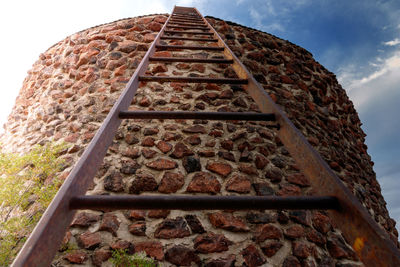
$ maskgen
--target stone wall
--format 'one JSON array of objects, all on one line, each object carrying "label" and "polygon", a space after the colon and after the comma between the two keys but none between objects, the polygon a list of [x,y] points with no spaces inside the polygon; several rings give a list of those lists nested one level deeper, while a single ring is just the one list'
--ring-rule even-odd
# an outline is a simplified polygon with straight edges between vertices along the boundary
[{"label": "stone wall", "polygon": [[[183,266],[362,266],[356,254],[346,242],[324,211],[193,211],[134,211],[83,211],[78,213],[65,238],[65,243],[54,261],[54,266],[64,266],[72,263],[88,266],[108,266],[112,249],[125,248],[129,253],[143,251],[166,266],[174,265]],[[264,195],[293,196],[314,194],[308,180],[300,172],[289,154],[268,124],[236,121],[228,122],[214,122],[202,120],[124,120],[87,194],[177,194],[224,195]],[[27,151],[34,145],[52,141],[64,141],[72,145],[61,155],[66,161],[66,169],[59,175],[65,178],[91,139],[116,100],[167,17],[166,15],[153,15],[138,18],[126,19],[92,28],[75,34],[56,44],[43,54],[28,73],[0,141],[6,150]],[[397,234],[394,221],[389,216],[367,152],[358,116],[345,92],[337,82],[335,76],[314,60],[311,54],[302,48],[268,34],[213,18],[207,18],[271,96],[286,112],[289,117],[369,211],[371,215],[392,237],[397,245]],[[259,111],[249,95],[239,86],[208,84],[164,83],[142,83],[129,109],[211,111]],[[149,66],[148,74],[217,77],[236,77],[229,65],[217,64],[156,63]],[[187,51],[158,51],[155,56],[221,57],[219,52],[210,53]],[[175,45],[208,44],[186,41],[165,41]]]}]

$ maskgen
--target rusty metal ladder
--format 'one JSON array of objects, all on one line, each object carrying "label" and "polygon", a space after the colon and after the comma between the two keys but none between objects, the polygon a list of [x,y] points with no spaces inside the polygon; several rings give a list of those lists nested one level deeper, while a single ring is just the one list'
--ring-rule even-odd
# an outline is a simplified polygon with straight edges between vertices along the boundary
[{"label": "rusty metal ladder", "polygon": [[[13,266],[49,266],[72,220],[77,209],[179,209],[183,210],[220,209],[238,210],[243,209],[327,209],[331,217],[346,239],[353,247],[363,263],[367,266],[400,266],[400,254],[385,231],[374,221],[363,206],[343,184],[320,156],[310,145],[283,112],[273,101],[228,47],[217,33],[196,8],[179,7],[175,6],[173,11],[158,34],[119,98],[76,165],[45,212],[13,263]],[[86,191],[103,159],[117,131],[122,119],[187,119],[273,121],[278,125],[277,135],[295,160],[304,175],[308,177],[317,196],[289,197],[245,196],[123,196],[85,196]],[[127,111],[141,81],[236,84],[241,84],[257,104],[262,113],[238,112],[178,112],[156,111]],[[223,78],[146,76],[144,74],[150,62],[230,63],[239,79]],[[156,49],[181,49],[222,51],[225,58],[212,58],[208,59],[153,56]],[[160,44],[161,39],[189,40],[216,43],[218,46],[173,46]],[[182,33],[193,36],[206,36],[204,37],[185,37],[173,35]]]}]

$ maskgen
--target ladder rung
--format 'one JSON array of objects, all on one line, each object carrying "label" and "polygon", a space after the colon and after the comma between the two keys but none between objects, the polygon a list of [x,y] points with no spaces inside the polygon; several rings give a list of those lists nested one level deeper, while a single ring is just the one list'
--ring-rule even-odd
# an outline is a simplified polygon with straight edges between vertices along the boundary
[{"label": "ladder rung", "polygon": [[174,24],[184,26],[206,26],[206,24],[202,23],[184,23],[180,22],[182,23],[173,22],[169,22],[169,26],[170,24]]},{"label": "ladder rung", "polygon": [[168,209],[191,210],[222,210],[226,209],[231,210],[245,210],[284,209],[340,209],[339,203],[336,197],[326,196],[293,196],[289,197],[267,196],[178,196],[170,195],[162,196],[158,195],[124,196],[104,196],[95,196],[83,196],[71,198],[70,204],[70,209],[105,209],[109,210],[132,209]]},{"label": "ladder rung", "polygon": [[198,14],[197,14],[193,12],[176,12],[171,15],[184,15],[195,16],[199,17]]},{"label": "ladder rung", "polygon": [[189,34],[206,35],[213,35],[213,33],[209,32],[205,32],[189,31],[177,31],[169,30],[165,30],[164,33],[168,33],[181,34]]},{"label": "ladder rung", "polygon": [[235,120],[258,121],[275,121],[275,115],[271,113],[262,113],[240,112],[193,112],[181,111],[183,112],[175,111],[120,111],[119,118],[124,119],[190,119],[213,120]]},{"label": "ladder rung", "polygon": [[198,46],[194,46],[176,45],[156,45],[156,48],[159,49],[178,49],[195,50],[206,50],[223,51],[224,49],[224,47],[220,47],[214,46],[216,47]]},{"label": "ladder rung", "polygon": [[192,58],[172,57],[149,57],[149,60],[152,61],[172,62],[180,62],[199,63],[212,63],[229,64],[233,63],[233,60],[227,59],[220,59],[212,58],[208,59]]},{"label": "ladder rung", "polygon": [[181,40],[185,40],[200,41],[217,42],[219,41],[217,39],[201,38],[182,37],[176,36],[162,36],[159,38],[164,39],[168,39]]},{"label": "ladder rung", "polygon": [[174,14],[173,13],[172,18],[187,18],[200,19],[202,18],[198,16],[186,15],[180,15]]},{"label": "ladder rung", "polygon": [[170,18],[172,19],[168,22],[187,22],[191,23],[195,22],[202,23],[200,22],[204,23],[204,21],[203,20],[191,19],[182,19],[174,18],[176,19]]},{"label": "ladder rung", "polygon": [[245,79],[223,78],[219,78],[197,77],[188,77],[174,76],[170,77],[166,76],[139,76],[139,81],[143,81],[152,82],[150,81],[159,82],[177,82],[198,83],[208,83],[229,84],[247,84],[249,80]]},{"label": "ladder rung", "polygon": [[170,28],[175,28],[190,29],[196,29],[205,30],[209,30],[209,28],[208,27],[196,26],[180,26],[168,25],[165,27]]}]

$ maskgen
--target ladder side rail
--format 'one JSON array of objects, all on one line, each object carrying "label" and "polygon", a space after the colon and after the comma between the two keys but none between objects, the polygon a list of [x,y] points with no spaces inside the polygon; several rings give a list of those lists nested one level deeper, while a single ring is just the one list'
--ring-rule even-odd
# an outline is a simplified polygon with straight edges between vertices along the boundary
[{"label": "ladder side rail", "polygon": [[70,208],[69,204],[71,199],[78,196],[84,195],[91,181],[95,175],[116,133],[121,122],[119,115],[119,111],[128,109],[139,85],[139,76],[145,73],[149,62],[149,58],[153,55],[160,38],[171,16],[171,14],[153,42],[118,99],[91,141],[52,201],[13,262],[12,266],[49,266],[55,255],[64,236],[66,230],[72,221],[76,211]]},{"label": "ladder side rail", "polygon": [[[328,212],[335,222],[349,244],[351,244],[362,262],[368,266],[400,266],[400,253],[397,247],[393,243],[388,235],[371,217],[367,210],[334,173],[315,149],[311,146],[303,135],[287,117],[283,111],[270,97],[263,88],[254,78],[240,61],[229,48],[215,30],[203,16],[203,21],[208,25],[214,34],[214,38],[218,39],[218,44],[225,47],[224,52],[225,58],[235,60],[232,66],[240,79],[248,79],[248,84],[243,86],[257,104],[262,112],[267,113],[274,113],[280,128],[277,132],[277,134],[306,177],[310,180],[312,186],[316,191],[318,195],[334,196],[338,198],[341,208],[339,211],[332,210]],[[197,9],[196,12],[201,15]]]}]

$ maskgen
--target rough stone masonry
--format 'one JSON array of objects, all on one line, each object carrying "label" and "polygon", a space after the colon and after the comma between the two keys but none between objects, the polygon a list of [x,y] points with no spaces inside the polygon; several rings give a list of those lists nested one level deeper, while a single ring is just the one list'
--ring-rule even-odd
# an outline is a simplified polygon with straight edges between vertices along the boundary
[{"label": "rough stone masonry", "polygon": [[[363,266],[354,252],[324,211],[193,211],[132,210],[128,211],[79,211],[65,237],[63,246],[54,260],[54,266],[112,266],[108,260],[115,249],[126,249],[128,253],[144,251],[147,255],[167,266]],[[313,191],[307,178],[300,173],[296,164],[268,124],[236,121],[228,122],[213,122],[202,120],[125,120],[122,124],[87,194],[169,194],[289,196],[312,195]],[[94,135],[167,18],[167,14],[125,19],[91,28],[74,34],[59,42],[43,53],[28,73],[0,140],[9,151],[27,151],[34,145],[53,141],[70,143],[69,147],[61,156],[67,163],[59,177],[65,178]],[[397,245],[397,234],[394,220],[390,218],[372,167],[373,163],[367,153],[360,121],[353,105],[333,74],[313,59],[311,54],[302,48],[266,33],[213,18],[207,18],[249,70],[342,180],[367,209],[371,215],[390,235]],[[242,87],[216,84],[156,83],[142,83],[132,103],[131,110],[242,111],[258,111],[257,106]],[[236,77],[229,65],[217,64],[156,63],[149,66],[147,74],[201,77]],[[158,51],[155,56],[186,56],[203,58],[220,57],[219,52]],[[208,45],[200,42],[173,40],[165,43],[177,45]]]}]

